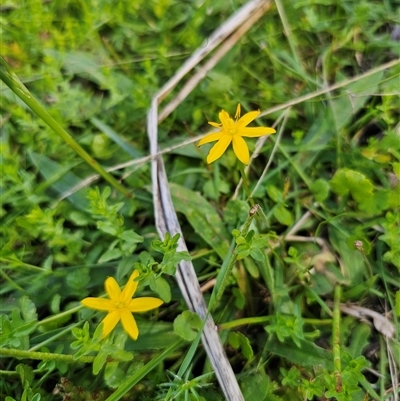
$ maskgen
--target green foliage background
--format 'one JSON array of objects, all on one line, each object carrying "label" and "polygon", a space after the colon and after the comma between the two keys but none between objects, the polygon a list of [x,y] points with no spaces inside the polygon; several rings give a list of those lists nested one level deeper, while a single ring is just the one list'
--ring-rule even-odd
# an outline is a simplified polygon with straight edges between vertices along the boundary
[{"label": "green foliage background", "polygon": [[[257,222],[250,236],[241,239],[240,257],[223,298],[213,316],[221,328],[231,362],[247,399],[272,400],[322,399],[322,394],[341,400],[362,400],[366,393],[382,401],[393,383],[387,355],[389,348],[399,371],[400,216],[399,64],[339,89],[292,107],[270,168],[253,197],[265,212],[268,225]],[[79,190],[70,191],[95,172],[2,82],[0,103],[1,195],[1,316],[0,347],[73,354],[71,329],[90,319],[92,334],[98,319],[79,307],[80,298],[102,294],[105,277],[113,275],[123,282],[135,264],[151,272],[162,259],[150,243],[157,238],[153,213],[149,162],[118,169],[112,173],[134,196],[126,199],[100,179]],[[36,99],[84,149],[106,168],[149,155],[145,116],[152,96],[243,2],[216,0],[189,1],[161,0],[133,1],[5,1],[1,6],[1,54]],[[239,101],[244,111],[269,108],[363,73],[399,57],[400,45],[394,33],[399,24],[398,5],[393,1],[277,1],[158,129],[161,149],[209,131],[206,121],[216,121],[221,108],[233,114]],[[249,208],[243,197],[230,201],[240,177],[234,153],[227,152],[217,164],[205,164],[208,148],[198,149],[193,143],[166,153],[164,158],[177,212],[201,283],[216,276],[228,252],[232,230],[241,228]],[[149,278],[146,284],[173,301],[157,321],[139,320],[140,338],[134,343],[117,333],[113,345],[138,356],[131,363],[129,355],[121,355],[123,363],[106,367],[104,375],[93,376],[90,365],[1,358],[1,395],[35,401],[57,399],[81,386],[90,398],[97,389],[105,400],[127,375],[148,361],[148,352],[159,352],[178,338],[171,322],[186,308],[173,278]],[[338,395],[333,382],[332,347],[331,311],[334,287],[339,283],[343,288],[341,299],[383,314],[388,311],[396,330],[387,344],[378,330],[344,314],[341,324],[344,391]],[[200,380],[182,391],[186,381],[211,371],[199,352],[193,359],[193,371],[173,388],[178,398],[188,393],[192,399],[220,400],[216,380],[211,375],[202,379],[213,386],[199,387]],[[131,398],[140,400],[166,397],[160,384],[173,382],[161,363],[129,393]],[[250,186],[257,184],[277,139],[270,136],[249,170]],[[295,239],[277,241],[278,236],[285,236],[306,213],[308,217]],[[186,349],[183,345],[166,366],[176,373]],[[275,112],[254,122],[270,126],[282,113]],[[62,381],[61,376],[69,379],[57,396],[51,393]],[[245,326],[232,324],[238,318],[248,319]],[[367,365],[382,375],[365,374]],[[103,357],[113,348],[101,348]],[[85,339],[84,330],[74,333]],[[256,141],[248,141],[251,151]]]}]

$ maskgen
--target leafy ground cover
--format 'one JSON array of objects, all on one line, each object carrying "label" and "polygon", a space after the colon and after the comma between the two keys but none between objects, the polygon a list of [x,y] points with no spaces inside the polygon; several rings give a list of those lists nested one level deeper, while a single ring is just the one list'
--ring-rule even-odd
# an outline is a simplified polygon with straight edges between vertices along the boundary
[{"label": "leafy ground cover", "polygon": [[[178,250],[176,232],[159,239],[155,219],[146,117],[153,96],[197,49],[204,47],[211,34],[245,3],[234,0],[109,2],[105,1],[9,1],[0,6],[1,16],[1,178],[0,399],[29,401],[50,400],[221,400],[225,398],[199,337],[204,324],[198,315],[189,311],[174,277],[178,262],[191,260],[199,282],[245,400],[399,400],[400,355],[400,245],[399,21],[395,1],[275,1],[186,97],[160,122],[158,135],[174,205],[189,252]],[[243,115],[256,109],[262,112],[248,127],[275,127],[276,133],[259,139],[244,138],[254,157],[246,170],[231,147],[209,165],[207,159],[212,143],[197,148],[198,139],[213,129],[206,122],[218,122],[221,109],[233,117],[240,102]],[[185,85],[181,82],[165,99],[170,102]]]}]

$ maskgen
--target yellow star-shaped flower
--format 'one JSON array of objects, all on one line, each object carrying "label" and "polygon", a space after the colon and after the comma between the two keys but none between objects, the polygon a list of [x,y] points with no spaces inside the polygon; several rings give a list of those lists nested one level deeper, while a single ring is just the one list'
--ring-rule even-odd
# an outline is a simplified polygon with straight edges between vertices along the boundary
[{"label": "yellow star-shaped flower", "polygon": [[138,283],[135,279],[139,276],[139,271],[134,270],[129,279],[125,287],[122,292],[116,280],[112,277],[108,277],[105,282],[105,289],[110,299],[87,297],[80,302],[85,306],[89,308],[108,312],[107,316],[103,319],[103,329],[101,339],[107,336],[115,327],[120,320],[124,329],[132,339],[137,340],[139,332],[136,322],[131,312],[145,312],[158,307],[164,302],[160,299],[151,297],[144,297],[133,299],[132,298],[137,289]]},{"label": "yellow star-shaped flower", "polygon": [[214,127],[219,129],[220,131],[215,133],[209,134],[200,140],[197,146],[200,146],[211,142],[218,141],[211,149],[207,157],[207,163],[211,163],[221,157],[232,141],[234,152],[239,160],[243,163],[247,165],[250,159],[248,146],[242,137],[259,137],[272,134],[276,132],[275,129],[267,127],[247,127],[247,125],[255,119],[260,113],[260,111],[253,111],[245,114],[244,116],[240,117],[241,109],[240,104],[238,104],[234,120],[230,117],[228,113],[223,110],[219,113],[219,118],[222,123],[207,122]]}]

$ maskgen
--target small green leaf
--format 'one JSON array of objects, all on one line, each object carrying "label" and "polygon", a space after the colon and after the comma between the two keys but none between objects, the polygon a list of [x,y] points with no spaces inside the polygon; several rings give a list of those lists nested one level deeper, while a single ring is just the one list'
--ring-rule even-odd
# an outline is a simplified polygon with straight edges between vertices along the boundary
[{"label": "small green leaf", "polygon": [[248,360],[252,359],[254,355],[253,352],[249,339],[241,333],[239,332],[230,332],[228,336],[228,342],[232,347],[236,349],[236,350],[241,349],[242,352],[244,357]]},{"label": "small green leaf", "polygon": [[278,203],[283,202],[283,200],[282,191],[273,185],[269,185],[266,187],[266,191],[268,195],[274,202]]},{"label": "small green leaf", "polygon": [[368,179],[362,174],[356,171],[345,168],[336,171],[334,176],[330,182],[331,189],[337,194],[342,196],[350,193],[353,198],[356,202],[363,202],[372,197],[374,188],[370,180]]},{"label": "small green leaf", "polygon": [[22,316],[23,318],[26,322],[37,321],[38,316],[37,318],[36,308],[35,304],[30,300],[28,296],[25,295],[21,297],[20,302]]},{"label": "small green leaf", "polygon": [[322,202],[323,201],[328,197],[330,188],[329,184],[326,180],[319,178],[321,179],[318,179],[312,183],[310,189],[314,196],[316,201],[318,202]]},{"label": "small green leaf", "polygon": [[293,219],[292,215],[286,208],[283,204],[281,204],[276,206],[273,210],[274,217],[282,224],[288,226],[289,226],[293,223]]},{"label": "small green leaf", "polygon": [[171,291],[170,286],[166,280],[162,277],[160,276],[151,281],[150,279],[150,285],[151,289],[159,294],[162,300],[166,303],[170,302],[171,300]]},{"label": "small green leaf", "polygon": [[121,234],[120,238],[132,244],[140,243],[143,242],[143,237],[139,235],[133,230],[126,230]]},{"label": "small green leaf", "polygon": [[110,249],[108,250],[99,258],[98,263],[104,263],[112,260],[119,259],[121,256],[122,258],[122,252],[120,249],[114,248],[115,249]]},{"label": "small green leaf", "polygon": [[177,334],[181,337],[188,341],[193,341],[198,334],[198,332],[201,328],[203,323],[200,317],[196,313],[189,311],[184,311],[182,314],[178,315],[174,322],[174,329]]}]

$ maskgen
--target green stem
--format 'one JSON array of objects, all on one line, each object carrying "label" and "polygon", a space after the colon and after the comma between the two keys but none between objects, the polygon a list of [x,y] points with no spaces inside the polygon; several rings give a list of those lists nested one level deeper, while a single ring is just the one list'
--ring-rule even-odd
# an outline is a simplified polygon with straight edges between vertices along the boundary
[{"label": "green stem", "polygon": [[[237,260],[238,256],[236,252],[236,246],[232,253],[231,258],[226,266],[223,265],[219,274],[217,278],[217,283],[213,291],[209,304],[209,309],[212,310],[214,306],[218,304],[228,283],[228,279],[231,272]],[[241,231],[241,236],[246,236],[249,230],[252,221],[254,217],[261,208],[258,204],[251,207],[250,211]]]},{"label": "green stem", "polygon": [[51,353],[43,352],[37,352],[17,349],[5,348],[0,348],[0,356],[7,356],[17,358],[32,359],[37,360],[48,361],[50,360],[61,361],[69,363],[74,363],[78,362],[87,363],[92,363],[95,358],[90,356],[83,356],[77,359],[74,358],[74,355],[60,354]]},{"label": "green stem", "polygon": [[23,101],[47,124],[83,159],[108,182],[116,189],[126,196],[131,197],[131,193],[123,186],[110,174],[101,167],[99,163],[95,160],[74,140],[72,136],[65,131],[38,102],[32,95],[26,87],[25,87],[11,68],[1,56],[0,59],[0,66],[5,67],[0,69],[0,79]]},{"label": "green stem", "polygon": [[71,325],[62,330],[56,334],[48,338],[42,342],[30,348],[29,351],[35,351],[51,343],[58,338],[59,338],[70,332],[73,328],[78,326],[82,324],[82,322],[78,322],[76,323]]},{"label": "green stem", "polygon": [[51,322],[56,321],[66,316],[68,316],[78,311],[83,308],[83,305],[79,305],[66,311],[53,315],[38,322],[38,326],[46,324]]},{"label": "green stem", "polygon": [[14,269],[18,269],[23,268],[29,271],[35,272],[38,273],[48,274],[52,273],[51,271],[29,264],[23,262],[17,259],[8,258],[4,257],[0,257],[0,262],[8,264],[7,265],[7,269],[9,270]]},{"label": "green stem", "polygon": [[[264,323],[269,321],[274,317],[271,315],[267,316],[251,317],[238,319],[228,322],[222,323],[218,325],[219,331],[226,330],[245,325],[254,324]],[[321,319],[303,318],[304,323],[314,325],[332,325],[332,319]]]},{"label": "green stem", "polygon": [[244,190],[249,201],[252,206],[254,205],[254,201],[252,197],[251,196],[251,192],[249,189],[248,181],[244,168],[243,164],[239,162],[239,169],[241,174],[243,185]]},{"label": "green stem", "polygon": [[340,311],[341,286],[337,283],[334,290],[334,303],[332,325],[332,343],[333,361],[334,367],[335,385],[337,393],[342,391],[341,365],[340,335],[340,322],[341,318]]}]

